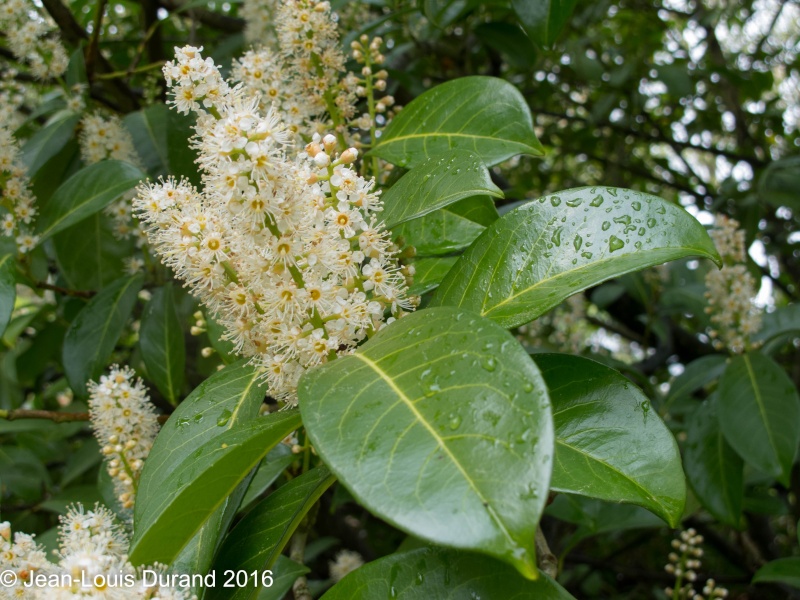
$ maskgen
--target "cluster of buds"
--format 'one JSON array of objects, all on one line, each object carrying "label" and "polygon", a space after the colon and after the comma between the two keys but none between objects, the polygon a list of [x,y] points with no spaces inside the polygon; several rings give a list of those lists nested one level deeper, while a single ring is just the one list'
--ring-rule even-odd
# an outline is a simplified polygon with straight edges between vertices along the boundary
[{"label": "cluster of buds", "polygon": [[[366,98],[368,111],[355,120],[353,124],[360,129],[370,131],[371,137],[375,137],[376,128],[380,125],[385,126],[388,121],[401,108],[395,106],[394,96],[378,94],[385,92],[387,85],[388,72],[382,66],[385,61],[385,56],[380,52],[383,41],[380,37],[370,38],[366,35],[362,35],[358,40],[354,40],[351,44],[353,58],[361,65],[361,78],[355,78],[357,96]],[[378,114],[387,115],[381,118],[379,123]]]},{"label": "cluster of buds", "polygon": [[719,215],[710,234],[724,263],[723,269],[710,271],[705,278],[708,305],[705,309],[713,325],[709,332],[713,345],[718,349],[728,349],[736,354],[755,347],[752,338],[761,328],[761,311],[754,306],[753,299],[756,294],[756,282],[745,266],[745,234],[736,220]]},{"label": "cluster of buds", "polygon": [[114,365],[107,374],[101,377],[99,383],[90,382],[88,386],[90,394],[89,404],[91,421],[96,436],[101,445],[101,452],[106,458],[107,471],[113,480],[118,499],[124,510],[131,510],[134,504],[136,491],[143,466],[159,428],[156,414],[143,383],[129,367],[119,367]]},{"label": "cluster of buds", "polygon": [[38,242],[38,237],[30,233],[30,229],[37,211],[35,198],[31,192],[27,171],[21,160],[19,146],[8,127],[0,126],[0,205],[5,211],[0,224],[3,234],[10,237],[16,236],[17,247],[20,253],[25,253],[33,249]]},{"label": "cluster of buds", "polygon": [[696,600],[709,600],[713,598],[725,598],[729,594],[725,588],[717,587],[714,579],[708,579],[702,594],[695,592],[694,585],[698,577],[697,571],[700,567],[703,554],[702,544],[704,539],[695,529],[691,528],[680,532],[679,536],[671,542],[672,550],[667,557],[669,561],[665,566],[665,571],[675,577],[675,585],[664,590],[668,597],[677,599]]}]

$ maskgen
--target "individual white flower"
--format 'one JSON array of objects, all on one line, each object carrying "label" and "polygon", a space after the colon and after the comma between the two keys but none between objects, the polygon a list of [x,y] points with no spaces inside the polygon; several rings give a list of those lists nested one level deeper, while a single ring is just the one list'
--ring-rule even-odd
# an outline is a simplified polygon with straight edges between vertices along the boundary
[{"label": "individual white flower", "polygon": [[364,563],[363,557],[357,552],[349,550],[342,550],[337,553],[334,561],[329,561],[329,571],[331,579],[335,582],[338,582],[351,572],[361,567]]}]

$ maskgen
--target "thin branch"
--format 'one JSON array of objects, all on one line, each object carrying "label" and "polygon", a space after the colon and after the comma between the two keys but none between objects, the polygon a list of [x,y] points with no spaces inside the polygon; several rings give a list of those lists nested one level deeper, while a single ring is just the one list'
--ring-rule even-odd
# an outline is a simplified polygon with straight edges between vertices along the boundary
[{"label": "thin branch", "polygon": [[99,44],[100,34],[102,27],[102,22],[107,4],[107,0],[99,0],[96,9],[95,18],[93,24],[93,31],[85,55],[85,62],[87,78],[91,83],[94,79],[95,69],[99,52]]},{"label": "thin branch", "polygon": [[[30,409],[16,409],[8,410],[0,409],[0,419],[11,421],[25,419],[33,419],[48,420],[57,423],[90,421],[90,414],[87,412],[64,412]],[[163,414],[158,416],[158,421],[162,424],[167,421],[170,415]]]},{"label": "thin branch", "polygon": [[35,287],[39,289],[48,290],[64,295],[68,296],[88,299],[93,297],[97,292],[90,290],[73,290],[45,282],[34,282]]}]

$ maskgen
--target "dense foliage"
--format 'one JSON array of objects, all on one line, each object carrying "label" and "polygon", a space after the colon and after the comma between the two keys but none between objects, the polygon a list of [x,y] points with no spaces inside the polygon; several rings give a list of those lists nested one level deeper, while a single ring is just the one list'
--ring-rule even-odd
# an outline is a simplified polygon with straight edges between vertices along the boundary
[{"label": "dense foliage", "polygon": [[800,598],[800,230],[800,7],[794,2],[703,0],[372,0],[368,2],[155,0],[5,0],[0,10],[0,202],[0,598],[367,598]]}]

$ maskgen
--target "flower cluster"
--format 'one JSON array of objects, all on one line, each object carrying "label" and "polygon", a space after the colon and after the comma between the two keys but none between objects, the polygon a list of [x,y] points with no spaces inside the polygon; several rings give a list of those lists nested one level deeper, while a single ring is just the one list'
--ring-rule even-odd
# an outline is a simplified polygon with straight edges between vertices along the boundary
[{"label": "flower cluster", "polygon": [[[108,159],[124,161],[140,166],[140,161],[134,146],[133,138],[117,116],[106,118],[99,114],[87,115],[81,122],[81,131],[79,137],[79,142],[82,159],[88,164],[92,164]],[[131,208],[131,201],[135,193],[132,191],[125,194],[117,200],[106,207],[103,211],[113,220],[114,228],[114,235],[119,239],[124,239],[135,236],[139,230],[133,218]],[[140,245],[144,241],[140,239]]]},{"label": "flower cluster", "polygon": [[19,146],[8,127],[0,126],[0,205],[6,211],[0,222],[3,234],[11,237],[16,236],[18,249],[22,254],[35,248],[38,238],[30,233],[30,227],[37,212],[35,204],[36,200],[30,190],[27,170],[21,162]]},{"label": "flower cluster", "polygon": [[351,169],[358,152],[352,148],[337,154],[337,138],[317,135],[293,161],[288,157],[290,133],[274,106],[264,113],[242,87],[227,84],[210,59],[204,59],[197,48],[187,47],[176,51],[177,60],[164,66],[172,103],[180,112],[198,112],[195,142],[203,175],[203,188],[199,191],[184,181],[169,180],[142,186],[134,205],[147,227],[150,244],[225,328],[237,351],[265,369],[272,396],[293,402],[298,379],[306,369],[349,351],[387,322],[413,308],[415,299],[406,298],[408,272],[402,271],[389,235],[375,215],[383,208],[373,183]]},{"label": "flower cluster", "polygon": [[345,549],[338,552],[335,557],[335,561],[329,561],[329,571],[331,579],[335,582],[338,582],[351,572],[363,566],[364,562],[363,557],[357,552]]},{"label": "flower cluster", "polygon": [[708,579],[701,594],[695,592],[694,584],[697,580],[697,570],[701,565],[703,536],[698,534],[695,529],[691,528],[681,532],[678,537],[670,542],[673,549],[668,556],[669,561],[665,566],[666,572],[675,577],[675,583],[673,587],[664,589],[667,596],[671,598],[693,600],[708,600],[727,597],[728,591],[724,588],[718,587],[713,579]]},{"label": "flower cluster", "polygon": [[256,46],[233,63],[233,77],[244,84],[246,90],[260,99],[262,111],[274,103],[281,113],[289,131],[295,134],[294,139],[300,140],[303,134],[333,129],[339,137],[346,135],[346,123],[355,115],[355,78],[350,75],[339,81],[344,71],[345,58],[340,49],[335,15],[331,11],[329,2],[316,2],[312,0],[288,0],[277,7],[275,22],[278,46],[277,51],[267,46]]},{"label": "flower cluster", "polygon": [[101,377],[99,383],[90,382],[88,386],[90,394],[89,405],[92,426],[107,462],[107,469],[114,482],[116,492],[121,505],[126,511],[133,508],[136,490],[144,461],[148,455],[159,428],[156,414],[143,383],[130,368],[113,366],[107,375]]},{"label": "flower cluster", "polygon": [[17,69],[9,68],[4,68],[0,74],[0,127],[8,127],[9,130],[13,131],[17,129],[24,123],[26,116],[19,110],[25,105],[29,95],[29,88],[16,79],[18,74]]},{"label": "flower cluster", "polygon": [[[188,600],[194,596],[182,589],[146,583],[142,577],[142,570],[132,566],[126,555],[129,544],[126,534],[108,509],[97,505],[91,510],[85,510],[80,504],[72,508],[60,519],[59,534],[60,547],[57,562],[50,562],[42,548],[36,544],[32,536],[16,532],[12,543],[9,523],[0,523],[0,555],[4,569],[12,569],[16,575],[16,582],[9,587],[0,588],[0,597],[18,600],[57,600],[63,598],[112,598],[116,600]],[[148,569],[158,572],[163,571],[163,566],[157,565]],[[31,585],[33,576],[37,578],[36,585]]]},{"label": "flower cluster", "polygon": [[38,79],[45,79],[59,77],[66,71],[69,61],[68,55],[59,38],[52,34],[54,27],[39,11],[35,3],[28,0],[4,0],[0,13],[0,29],[7,37],[7,45],[18,59],[29,64],[32,72]]},{"label": "flower cluster", "polygon": [[595,332],[586,325],[586,315],[588,303],[583,294],[577,294],[570,297],[563,303],[547,314],[528,324],[521,326],[517,329],[517,337],[521,343],[531,346],[539,346],[544,342],[548,343],[565,352],[579,354],[592,345],[592,337]]},{"label": "flower cluster", "polygon": [[726,348],[735,353],[741,353],[754,346],[751,338],[761,328],[761,312],[752,304],[756,293],[756,282],[744,263],[745,259],[745,240],[744,231],[740,229],[738,221],[719,215],[710,233],[724,262],[722,269],[709,272],[705,277],[707,305],[706,310],[713,325],[710,333],[714,346],[719,349]]}]

